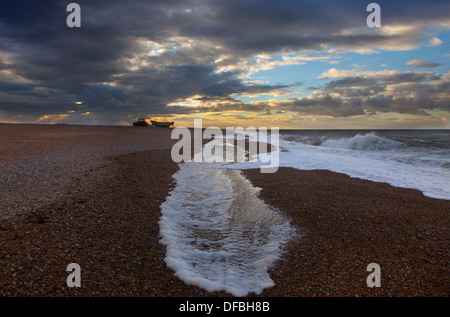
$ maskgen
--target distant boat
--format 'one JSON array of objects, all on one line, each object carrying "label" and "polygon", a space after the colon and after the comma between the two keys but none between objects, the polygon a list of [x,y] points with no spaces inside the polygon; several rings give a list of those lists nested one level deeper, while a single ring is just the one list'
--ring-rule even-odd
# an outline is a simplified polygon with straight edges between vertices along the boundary
[{"label": "distant boat", "polygon": [[151,120],[151,124],[156,127],[171,127],[169,126],[174,125],[174,124],[173,120],[172,122],[155,121]]},{"label": "distant boat", "polygon": [[147,123],[145,118],[139,118],[138,121],[134,122],[133,121],[133,126],[149,126],[149,124]]}]

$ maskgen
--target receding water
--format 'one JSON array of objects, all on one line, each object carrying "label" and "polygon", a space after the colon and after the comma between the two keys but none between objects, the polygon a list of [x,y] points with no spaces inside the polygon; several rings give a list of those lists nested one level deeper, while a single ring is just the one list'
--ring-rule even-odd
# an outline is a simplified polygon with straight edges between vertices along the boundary
[{"label": "receding water", "polygon": [[176,272],[176,276],[188,284],[195,285],[210,291],[225,291],[236,296],[244,296],[252,292],[259,294],[263,289],[275,285],[266,270],[282,255],[282,248],[294,231],[288,222],[279,211],[267,205],[258,197],[259,189],[254,187],[238,170],[224,170],[219,163],[208,163],[188,162],[179,165],[180,169],[174,176],[177,184],[161,206],[162,212],[160,223],[161,242],[166,246],[167,250],[165,262]]}]

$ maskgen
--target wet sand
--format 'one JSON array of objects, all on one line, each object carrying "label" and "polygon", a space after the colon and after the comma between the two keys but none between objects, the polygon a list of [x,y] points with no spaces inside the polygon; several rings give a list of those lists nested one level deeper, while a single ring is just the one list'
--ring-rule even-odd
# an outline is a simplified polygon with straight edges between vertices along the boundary
[{"label": "wet sand", "polygon": [[[230,296],[222,292],[210,293],[180,281],[164,263],[165,249],[159,242],[159,228],[160,206],[174,185],[172,175],[179,169],[170,156],[170,148],[177,140],[170,140],[171,129],[119,127],[8,125],[0,123],[0,146],[7,149],[0,157],[2,173],[0,209],[0,296]],[[300,234],[286,248],[284,257],[269,271],[276,285],[257,296],[449,296],[448,255],[449,201],[426,198],[419,191],[392,187],[386,184],[351,178],[345,175],[324,171],[300,171],[281,167],[275,174],[260,174],[259,169],[242,171],[256,186],[262,188],[261,196],[266,202],[279,209],[290,219]],[[68,288],[66,267],[69,263],[79,263],[82,271],[82,288]],[[381,288],[368,288],[366,267],[369,263],[378,263],[381,267]]]}]

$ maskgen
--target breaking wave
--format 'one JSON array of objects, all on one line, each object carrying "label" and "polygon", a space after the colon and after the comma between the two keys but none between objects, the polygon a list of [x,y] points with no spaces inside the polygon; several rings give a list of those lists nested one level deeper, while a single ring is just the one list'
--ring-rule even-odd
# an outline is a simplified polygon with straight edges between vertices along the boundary
[{"label": "breaking wave", "polygon": [[[397,187],[412,188],[422,191],[425,196],[450,200],[450,142],[450,130],[378,130],[374,131],[360,130],[280,130],[280,147],[287,150],[280,151],[279,163],[281,167],[290,167],[302,170],[324,169],[378,182],[385,182]],[[237,168],[255,168],[259,167],[247,162],[247,166],[240,164]]]},{"label": "breaking wave", "polygon": [[400,148],[405,146],[404,143],[387,138],[376,135],[374,132],[363,134],[358,134],[351,137],[345,137],[339,138],[327,136],[313,136],[291,135],[283,135],[281,136],[283,140],[293,142],[298,142],[309,145],[318,146],[329,148],[334,148],[356,150],[374,151],[381,150],[390,150]]},{"label": "breaking wave", "polygon": [[401,142],[390,139],[378,136],[375,133],[371,132],[363,135],[358,134],[353,137],[349,138],[333,139],[329,139],[322,142],[320,146],[331,148],[338,148],[356,150],[376,151],[379,150],[390,150],[399,148],[405,145]]}]

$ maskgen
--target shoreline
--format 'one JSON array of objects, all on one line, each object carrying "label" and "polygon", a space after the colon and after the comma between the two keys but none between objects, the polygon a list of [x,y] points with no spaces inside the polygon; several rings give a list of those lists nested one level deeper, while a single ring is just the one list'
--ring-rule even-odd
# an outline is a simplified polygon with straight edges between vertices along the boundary
[{"label": "shoreline", "polygon": [[[132,128],[129,136],[122,135],[120,139],[127,143],[145,130],[146,145],[153,149],[138,150],[144,144],[136,144],[135,151],[109,156],[99,178],[97,173],[80,174],[80,180],[84,185],[79,192],[66,192],[50,202],[32,210],[14,215],[0,223],[0,296],[156,296],[173,297],[232,296],[224,292],[207,292],[197,287],[187,285],[176,277],[164,262],[165,248],[160,242],[158,221],[161,215],[160,206],[174,185],[172,176],[179,167],[170,158],[170,149],[175,140],[170,140],[168,130]],[[301,239],[293,241],[286,246],[285,254],[269,272],[276,286],[265,290],[259,295],[249,293],[249,297],[344,296],[448,296],[450,288],[448,276],[448,219],[449,201],[425,197],[417,190],[393,187],[387,184],[352,178],[343,174],[326,171],[304,171],[280,167],[276,174],[262,174],[258,170],[241,170],[243,174],[257,187],[261,187],[261,199],[282,211],[302,235]],[[66,287],[66,266],[72,262],[79,263],[82,269],[82,287],[78,289]],[[367,288],[367,265],[374,262],[381,266],[382,288]],[[117,131],[127,130],[119,128],[110,135],[112,144],[116,143]],[[104,142],[104,134],[87,142]]]}]

